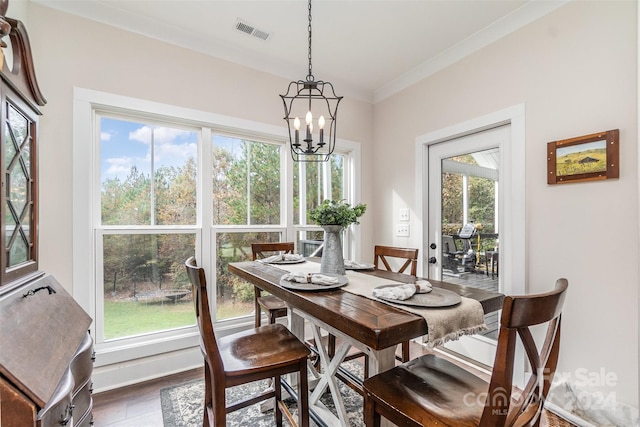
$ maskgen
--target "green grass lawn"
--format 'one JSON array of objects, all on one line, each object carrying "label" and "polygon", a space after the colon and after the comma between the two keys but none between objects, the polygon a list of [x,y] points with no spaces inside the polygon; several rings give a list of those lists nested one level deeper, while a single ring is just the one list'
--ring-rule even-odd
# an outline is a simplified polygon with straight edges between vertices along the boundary
[{"label": "green grass lawn", "polygon": [[[104,303],[105,327],[105,339],[112,339],[177,328],[186,326],[195,325],[195,314],[192,300],[161,303],[156,302],[151,303],[128,301],[106,301]],[[219,319],[248,315],[253,309],[253,304],[227,304],[219,306],[217,315]]]}]

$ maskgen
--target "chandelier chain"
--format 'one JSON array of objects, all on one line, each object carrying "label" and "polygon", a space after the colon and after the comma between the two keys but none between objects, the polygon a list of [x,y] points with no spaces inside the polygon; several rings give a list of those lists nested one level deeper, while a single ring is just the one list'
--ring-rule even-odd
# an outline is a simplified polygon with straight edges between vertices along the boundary
[{"label": "chandelier chain", "polygon": [[308,72],[307,81],[315,81],[312,73],[312,27],[311,20],[312,22],[311,5],[311,0],[309,0],[308,7],[308,36],[308,59],[309,65]]}]

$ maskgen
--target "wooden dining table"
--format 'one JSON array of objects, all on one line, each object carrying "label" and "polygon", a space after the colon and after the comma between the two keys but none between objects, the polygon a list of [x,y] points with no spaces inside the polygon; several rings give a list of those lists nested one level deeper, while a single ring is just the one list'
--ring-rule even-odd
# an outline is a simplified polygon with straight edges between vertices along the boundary
[{"label": "wooden dining table", "polygon": [[[315,343],[321,343],[320,329],[326,331],[338,337],[341,344],[330,358],[324,346],[318,345],[323,372],[310,398],[310,406],[317,412],[315,421],[325,425],[348,425],[347,416],[339,394],[336,378],[343,360],[351,347],[355,347],[369,356],[369,376],[392,368],[395,364],[395,350],[399,343],[428,334],[428,326],[424,317],[378,300],[339,289],[325,290],[314,292],[291,290],[280,285],[281,277],[288,272],[285,265],[274,265],[253,261],[229,263],[227,270],[261,289],[282,299],[289,308],[289,329],[303,341],[305,338],[305,320],[311,323]],[[428,280],[433,286],[449,290],[461,296],[479,301],[485,314],[501,309],[504,294],[476,288],[432,280]],[[358,273],[401,283],[413,283],[417,279],[412,276],[375,269],[358,271]],[[328,413],[318,400],[329,387],[339,416]]]}]

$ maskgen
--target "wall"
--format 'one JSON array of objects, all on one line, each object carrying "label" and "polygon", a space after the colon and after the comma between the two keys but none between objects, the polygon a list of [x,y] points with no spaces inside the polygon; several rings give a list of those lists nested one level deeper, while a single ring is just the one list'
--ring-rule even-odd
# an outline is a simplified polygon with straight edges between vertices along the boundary
[{"label": "wall", "polygon": [[[48,102],[43,109],[40,130],[40,265],[43,270],[54,275],[68,288],[89,285],[72,283],[72,249],[71,245],[72,225],[72,113],[73,87],[79,87],[205,111],[284,127],[282,102],[278,95],[286,90],[289,80],[264,73],[108,26],[36,5],[30,4],[28,30],[34,54],[38,82]],[[340,105],[340,138],[362,143],[362,165],[371,165],[372,117],[372,106],[346,97]],[[370,239],[372,225],[363,220],[363,235]],[[362,201],[366,203],[371,191],[365,186],[362,193]],[[369,166],[365,166],[364,176],[370,175]],[[294,75],[290,79],[299,79],[302,75]]]},{"label": "wall", "polygon": [[[416,210],[414,182],[415,137],[519,104],[525,103],[526,148],[526,213],[527,291],[536,293],[549,290],[558,277],[568,277],[570,287],[564,315],[559,370],[575,377],[587,371],[601,378],[601,368],[616,375],[615,399],[638,407],[638,210],[636,28],[636,1],[610,2],[580,1],[569,4],[375,106],[374,117],[374,176],[376,216],[375,242],[407,244],[406,240],[394,237],[392,225],[398,209],[406,207]],[[621,129],[620,179],[604,181],[550,186],[546,184],[546,143],[615,128]],[[609,393],[608,388],[590,384],[592,391]],[[390,169],[389,164],[404,165]]]}]

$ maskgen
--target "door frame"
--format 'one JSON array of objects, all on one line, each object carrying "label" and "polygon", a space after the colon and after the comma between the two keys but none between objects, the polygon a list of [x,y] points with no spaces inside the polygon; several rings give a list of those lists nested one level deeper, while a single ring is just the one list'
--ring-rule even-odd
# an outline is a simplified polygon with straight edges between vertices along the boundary
[{"label": "door frame", "polygon": [[[429,242],[428,220],[429,216],[428,196],[424,194],[428,189],[428,147],[432,145],[503,125],[510,125],[510,144],[500,145],[500,171],[499,180],[504,196],[499,199],[500,211],[504,213],[500,220],[500,271],[503,293],[513,295],[520,295],[526,292],[526,280],[527,276],[525,232],[526,228],[525,189],[525,107],[523,103],[514,106],[425,134],[417,136],[415,148],[416,170],[415,193],[418,234],[421,238],[422,256],[418,259],[419,271],[426,272],[425,261],[431,254],[428,248]],[[514,373],[514,384],[524,385],[524,354],[518,351]]]}]

